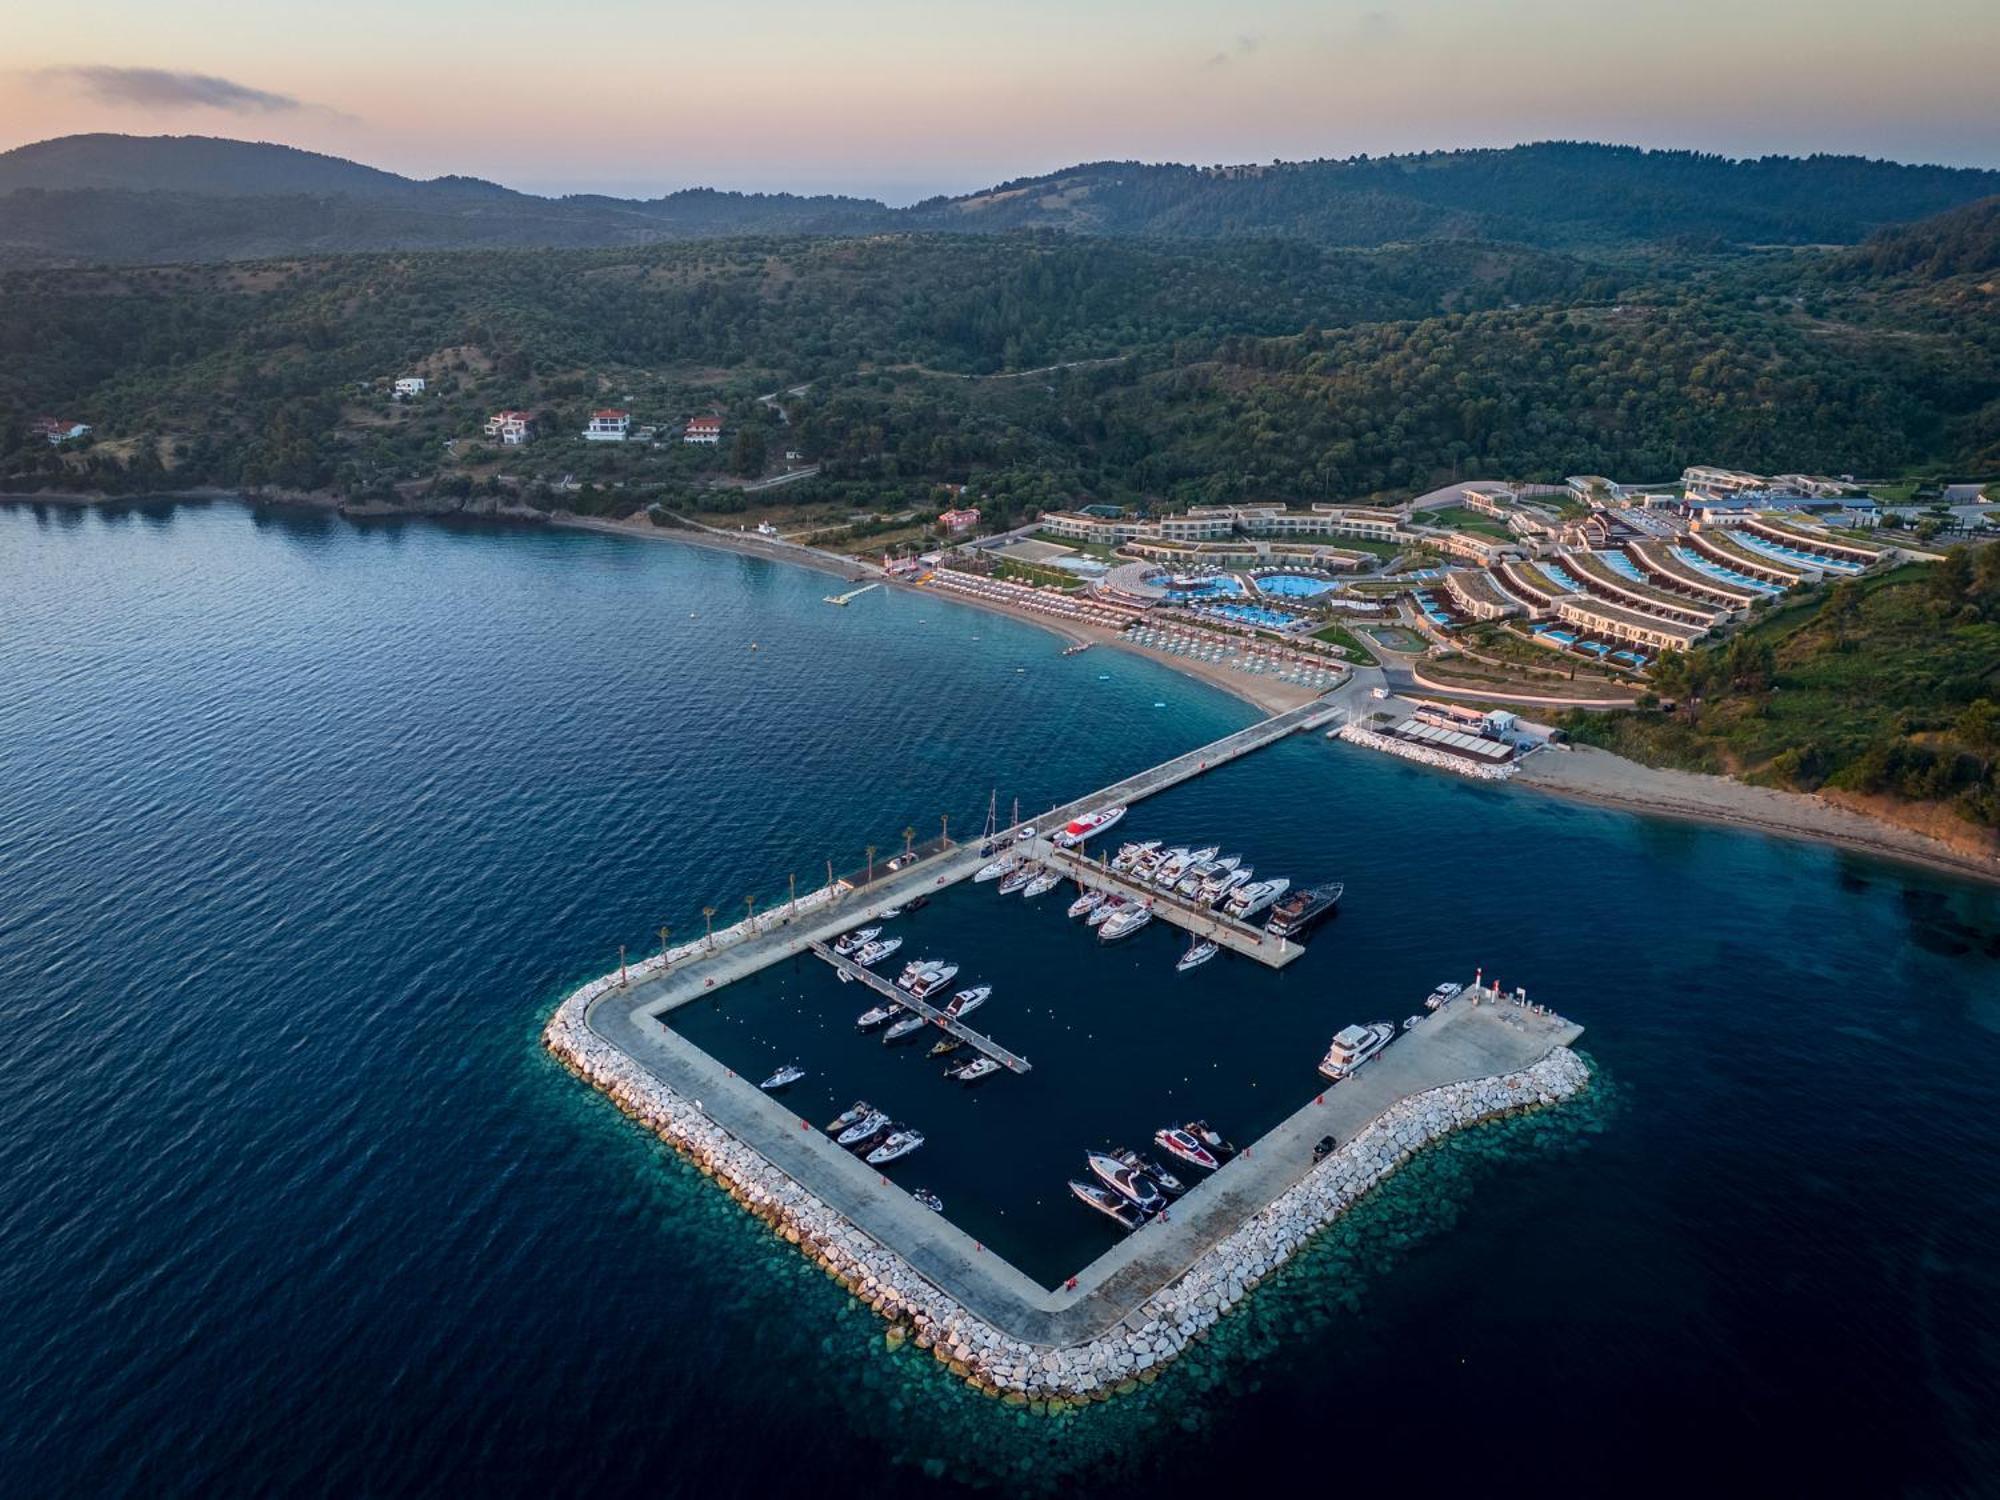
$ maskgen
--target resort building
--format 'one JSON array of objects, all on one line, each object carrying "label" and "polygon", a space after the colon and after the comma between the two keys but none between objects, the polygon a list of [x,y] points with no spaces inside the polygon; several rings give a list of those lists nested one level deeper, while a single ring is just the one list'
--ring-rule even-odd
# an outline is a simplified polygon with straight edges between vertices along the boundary
[{"label": "resort building", "polygon": [[602,409],[592,413],[589,422],[582,435],[585,440],[601,442],[623,442],[627,440],[631,426],[631,417],[629,412],[617,409]]},{"label": "resort building", "polygon": [[1444,589],[1458,609],[1475,620],[1494,620],[1527,612],[1523,603],[1505,590],[1494,576],[1486,572],[1469,570],[1453,570],[1444,576]]},{"label": "resort building", "polygon": [[1690,466],[1683,471],[1681,483],[1687,498],[1716,499],[1768,489],[1769,481],[1761,475],[1709,466]]},{"label": "resort building", "polygon": [[427,388],[427,381],[424,377],[406,376],[395,379],[393,383],[393,394],[398,399],[406,399],[423,394]]},{"label": "resort building", "polygon": [[1451,555],[1476,563],[1484,567],[1490,567],[1509,557],[1521,555],[1524,550],[1522,544],[1511,539],[1502,540],[1460,531],[1446,531],[1429,534],[1425,539]]},{"label": "resort building", "polygon": [[1270,504],[1226,507],[1194,507],[1183,513],[1146,521],[1096,513],[1106,508],[1044,514],[1039,524],[1051,536],[1108,545],[1154,542],[1185,546],[1227,541],[1237,537],[1265,538],[1350,536],[1388,542],[1415,542],[1422,538],[1405,527],[1402,513],[1374,508],[1316,504],[1304,512]]},{"label": "resort building", "polygon": [[693,417],[686,422],[682,436],[683,442],[687,444],[714,446],[719,443],[722,432],[722,420],[713,415]]},{"label": "resort building", "polygon": [[1708,633],[1705,628],[1663,619],[1583,594],[1569,594],[1556,601],[1555,610],[1558,619],[1590,634],[1658,650],[1686,650]]},{"label": "resort building", "polygon": [[1574,499],[1585,504],[1601,505],[1626,501],[1630,493],[1627,487],[1603,476],[1593,475],[1581,475],[1566,477],[1565,488]]},{"label": "resort building", "polygon": [[32,432],[53,447],[66,442],[78,440],[88,436],[92,430],[91,425],[63,418],[45,416],[35,419],[31,426]]},{"label": "resort building", "polygon": [[495,413],[487,419],[484,428],[485,436],[495,438],[504,445],[517,445],[527,442],[532,435],[532,425],[528,412],[508,410]]},{"label": "resort building", "polygon": [[1728,621],[1730,610],[1705,601],[1678,596],[1647,581],[1643,571],[1621,551],[1603,553],[1577,552],[1563,558],[1571,575],[1579,579],[1590,593],[1641,613],[1711,630]]},{"label": "resort building", "polygon": [[981,516],[981,511],[975,507],[948,509],[940,513],[937,519],[939,525],[952,535],[963,535],[973,530],[978,526]]}]

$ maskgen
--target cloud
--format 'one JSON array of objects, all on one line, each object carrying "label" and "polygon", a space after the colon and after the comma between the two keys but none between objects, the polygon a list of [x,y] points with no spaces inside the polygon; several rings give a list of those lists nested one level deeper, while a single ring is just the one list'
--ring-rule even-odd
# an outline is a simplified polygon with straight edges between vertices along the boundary
[{"label": "cloud", "polygon": [[1230,62],[1233,56],[1247,56],[1257,51],[1261,44],[1261,37],[1249,34],[1239,34],[1234,40],[1233,51],[1219,51],[1210,56],[1204,65],[1209,68],[1217,68],[1225,66]]},{"label": "cloud", "polygon": [[74,88],[103,103],[157,110],[204,108],[240,114],[267,114],[295,112],[309,107],[293,96],[258,89],[217,76],[155,68],[77,65],[39,69],[37,76],[46,81]]},{"label": "cloud", "polygon": [[1371,10],[1363,13],[1358,19],[1357,26],[1358,39],[1364,43],[1384,43],[1394,40],[1402,34],[1403,24],[1398,16],[1383,10]]}]

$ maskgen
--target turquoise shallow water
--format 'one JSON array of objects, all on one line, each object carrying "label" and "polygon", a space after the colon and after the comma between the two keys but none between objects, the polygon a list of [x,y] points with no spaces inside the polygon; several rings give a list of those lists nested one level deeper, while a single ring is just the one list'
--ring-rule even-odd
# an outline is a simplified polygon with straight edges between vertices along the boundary
[{"label": "turquoise shallow water", "polygon": [[[1484,963],[1583,1021],[1608,1086],[1585,1106],[1471,1136],[1408,1171],[1191,1362],[1135,1399],[1054,1423],[1022,1421],[882,1344],[880,1325],[538,1053],[535,1032],[564,985],[701,916],[918,829],[976,824],[992,786],[1035,807],[1248,722],[1247,707],[1164,669],[1099,650],[1067,659],[1036,629],[906,594],[826,608],[827,579],[743,558],[585,535],[349,523],[212,506],[93,512],[0,507],[0,1006],[11,1048],[0,1082],[0,1468],[22,1494],[765,1492],[780,1484],[901,1494],[959,1482],[1182,1493],[1241,1480],[1538,1488],[1566,1473],[1632,1489],[1695,1482],[1974,1494],[1996,1473],[2000,1195],[2000,905],[1989,891],[1812,848],[1463,785],[1323,741],[1292,741],[1152,804],[1146,832],[1214,831],[1273,869],[1349,881],[1339,923],[1293,972],[1168,992],[1160,1046],[1238,1074],[1219,1113],[1253,1118],[1244,1071],[1296,1094],[1294,1052],[1344,1014],[1401,1015],[1435,978]],[[1034,997],[996,994],[991,1016],[1142,998],[1173,944],[1152,932],[1115,957],[1084,950]],[[1094,1095],[1048,1069],[1079,1129],[1130,1135],[1179,1096]],[[1052,907],[968,943],[1068,937]],[[1369,1439],[1329,1466],[1332,1422]],[[1074,1215],[1048,1241],[1090,1249]]]}]

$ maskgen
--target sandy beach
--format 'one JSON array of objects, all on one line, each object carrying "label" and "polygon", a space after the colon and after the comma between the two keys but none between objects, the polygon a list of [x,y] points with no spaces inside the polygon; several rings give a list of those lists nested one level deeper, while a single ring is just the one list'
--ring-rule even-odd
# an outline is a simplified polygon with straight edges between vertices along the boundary
[{"label": "sandy beach", "polygon": [[1566,750],[1554,749],[1530,755],[1513,781],[1515,785],[1658,816],[1718,824],[1833,845],[2000,883],[2000,860],[1971,853],[1906,827],[1844,808],[1816,796],[1748,785],[1728,778],[1645,766],[1591,746]]}]

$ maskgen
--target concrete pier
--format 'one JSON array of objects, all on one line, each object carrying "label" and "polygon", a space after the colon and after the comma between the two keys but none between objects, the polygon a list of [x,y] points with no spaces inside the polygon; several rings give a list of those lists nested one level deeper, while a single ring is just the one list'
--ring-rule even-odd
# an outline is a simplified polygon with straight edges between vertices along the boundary
[{"label": "concrete pier", "polygon": [[1050,848],[1039,857],[1061,869],[1065,876],[1093,889],[1103,890],[1150,907],[1154,917],[1213,941],[1220,946],[1275,968],[1281,968],[1306,951],[1302,945],[1271,935],[1261,927],[1237,921],[1219,911],[1192,902],[1091,862],[1089,858],[1075,851]]},{"label": "concrete pier", "polygon": [[836,969],[865,984],[877,993],[926,1019],[1017,1074],[1024,1074],[1031,1070],[1027,1060],[947,1014],[942,1010],[900,988],[883,977],[837,953],[825,943],[816,941],[808,945],[809,949]]}]

